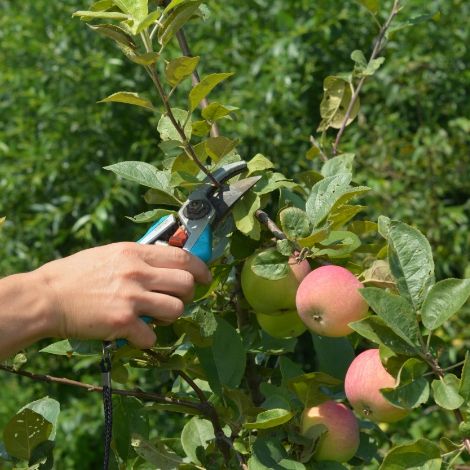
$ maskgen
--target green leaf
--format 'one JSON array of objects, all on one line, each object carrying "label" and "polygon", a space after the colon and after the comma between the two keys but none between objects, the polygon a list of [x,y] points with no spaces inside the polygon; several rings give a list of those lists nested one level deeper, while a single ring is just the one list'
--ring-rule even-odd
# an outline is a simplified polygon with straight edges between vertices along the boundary
[{"label": "green leaf", "polygon": [[208,446],[209,442],[215,439],[214,431],[211,421],[197,417],[193,417],[185,425],[181,433],[181,441],[184,451],[191,461],[200,465],[201,463],[197,455],[198,448],[202,448],[204,451]]},{"label": "green leaf", "polygon": [[173,60],[168,63],[165,69],[165,76],[168,83],[173,87],[177,86],[180,82],[189,77],[194,72],[198,65],[200,58],[199,56],[191,57],[182,56],[177,58]]},{"label": "green leaf", "polygon": [[229,115],[233,111],[240,109],[232,106],[223,105],[217,102],[212,102],[206,107],[202,111],[202,117],[208,121],[214,122]]},{"label": "green leaf", "polygon": [[275,250],[271,249],[257,253],[253,259],[251,266],[253,271],[256,275],[266,279],[274,280],[278,280],[286,277],[290,270],[288,263],[288,258]]},{"label": "green leaf", "polygon": [[136,434],[144,438],[148,438],[149,430],[148,415],[145,411],[142,403],[134,397],[113,396],[113,433],[116,449],[120,457],[125,461],[129,458],[131,447],[132,435]]},{"label": "green leaf", "polygon": [[448,410],[454,410],[460,408],[463,404],[465,400],[459,393],[460,385],[460,380],[454,374],[447,374],[440,380],[433,380],[431,385],[434,399],[437,405]]},{"label": "green leaf", "polygon": [[151,102],[141,97],[137,93],[131,92],[117,92],[97,102],[99,103],[114,102],[129,104],[145,108],[146,109],[153,110],[154,108]]},{"label": "green leaf", "polygon": [[181,206],[182,202],[174,196],[174,195],[163,190],[154,189],[150,189],[145,193],[144,198],[146,203],[148,204],[165,205],[179,207]]},{"label": "green leaf", "polygon": [[434,265],[431,248],[427,239],[419,231],[404,223],[397,221],[391,221],[389,225],[388,235],[389,249],[389,260],[392,273],[396,279],[398,288],[401,294],[409,299],[412,303],[415,309],[419,309],[430,288],[434,283]]},{"label": "green leaf", "polygon": [[368,9],[371,13],[375,15],[379,12],[380,8],[380,0],[358,0],[361,5]]},{"label": "green leaf", "polygon": [[247,163],[248,171],[248,175],[252,175],[256,172],[268,170],[274,167],[274,164],[267,158],[263,155],[258,153]]},{"label": "green leaf", "polygon": [[[346,117],[347,110],[351,102],[352,94],[351,85],[344,78],[337,76],[330,76],[325,78],[323,86],[324,94],[320,107],[320,112],[322,120],[317,130],[320,132],[326,131],[329,127],[340,129]],[[360,108],[360,102],[358,98],[355,101],[345,125],[349,125],[356,117]]]},{"label": "green leaf", "polygon": [[195,87],[191,89],[189,96],[189,100],[190,112],[197,108],[199,104],[217,85],[228,78],[234,74],[232,73],[216,73],[205,76]]},{"label": "green leaf", "polygon": [[162,13],[161,10],[158,9],[151,12],[143,19],[139,21],[137,21],[133,28],[133,31],[136,35],[141,33],[142,32],[147,28],[152,25],[156,23],[159,18],[160,18]]},{"label": "green leaf", "polygon": [[88,25],[89,28],[101,35],[112,39],[119,44],[124,46],[132,50],[136,49],[136,45],[134,41],[131,36],[127,34],[125,30],[115,25],[109,24],[101,24],[97,25]]},{"label": "green leaf", "polygon": [[295,413],[284,409],[271,409],[266,411],[265,411],[258,414],[255,422],[245,423],[244,427],[247,429],[267,429],[275,427],[284,424],[292,419]]},{"label": "green leaf", "polygon": [[216,318],[213,312],[207,308],[205,308],[202,306],[198,306],[195,310],[192,315],[195,321],[199,325],[202,338],[208,338],[212,336],[216,331],[218,326]]},{"label": "green leaf", "polygon": [[351,328],[362,336],[377,344],[386,346],[397,354],[402,354],[408,356],[414,356],[418,354],[418,349],[412,346],[395,333],[391,328],[387,326],[385,322],[382,318],[375,316],[370,316],[359,321],[348,324]]},{"label": "green leaf", "polygon": [[234,149],[238,142],[239,141],[229,139],[225,137],[221,136],[211,137],[204,142],[206,151],[209,157],[215,162],[217,162],[223,157],[229,153]]},{"label": "green leaf", "polygon": [[321,241],[320,249],[315,251],[315,256],[327,256],[330,258],[342,258],[346,257],[361,246],[361,241],[357,235],[348,231],[331,231],[326,238]]},{"label": "green leaf", "polygon": [[[367,208],[365,206],[355,205],[343,205],[338,208],[333,210],[328,216],[328,220],[331,224],[331,229],[339,229],[343,227],[354,217],[360,212],[365,210]],[[357,235],[353,230],[349,231]]]},{"label": "green leaf", "polygon": [[351,59],[355,62],[357,67],[361,69],[365,69],[367,66],[367,60],[363,52],[359,50],[354,50],[351,54]]},{"label": "green leaf", "polygon": [[319,370],[343,381],[349,366],[355,357],[354,350],[348,338],[334,338],[321,336],[311,333],[312,339]]},{"label": "green leaf", "polygon": [[379,469],[380,470],[440,470],[442,462],[440,456],[440,450],[437,445],[425,439],[419,439],[411,443],[393,447],[386,455]]},{"label": "green leaf", "polygon": [[170,175],[168,171],[161,171],[149,163],[138,161],[125,161],[104,167],[104,169],[111,171],[117,175],[127,180],[132,181],[144,186],[160,190],[171,194],[172,190],[170,184]]},{"label": "green leaf", "polygon": [[236,388],[239,386],[245,370],[246,362],[246,353],[240,336],[234,328],[223,319],[217,318],[217,328],[213,336],[211,347],[200,347],[195,349],[203,368],[207,375],[207,378],[212,389],[215,393],[220,394],[222,390],[220,386],[224,385],[230,388]]},{"label": "green leaf", "polygon": [[322,372],[312,372],[288,379],[286,383],[289,388],[294,392],[303,403],[305,407],[317,405],[328,398],[328,396],[325,392],[325,389],[337,387],[341,382],[341,381],[329,375]]},{"label": "green leaf", "polygon": [[56,400],[49,397],[44,397],[44,398],[34,401],[24,406],[20,411],[22,411],[25,409],[30,409],[40,415],[46,420],[51,423],[53,427],[51,433],[48,438],[49,441],[53,441],[56,435],[58,419],[60,412],[60,403]]},{"label": "green leaf", "polygon": [[286,451],[279,440],[274,437],[259,436],[256,440],[253,446],[253,451],[252,455],[248,461],[248,470],[306,470],[306,467],[302,463],[289,459]]},{"label": "green leaf", "polygon": [[142,21],[147,17],[148,13],[148,0],[113,0],[114,4],[124,12],[137,21]]},{"label": "green leaf", "polygon": [[114,4],[113,0],[99,0],[94,3],[90,6],[90,10],[93,11],[105,11],[111,9],[114,5]]},{"label": "green leaf", "polygon": [[258,240],[260,239],[261,227],[259,222],[254,215],[261,205],[261,201],[258,195],[253,192],[248,192],[241,200],[237,202],[233,208],[232,213],[237,229],[245,235],[253,239]]},{"label": "green leaf", "polygon": [[156,221],[165,216],[176,213],[174,211],[163,209],[156,209],[148,211],[136,215],[133,217],[126,217],[136,223],[148,223]]},{"label": "green leaf", "polygon": [[277,172],[271,174],[262,176],[262,177],[255,186],[255,191],[258,195],[262,195],[267,194],[281,188],[294,188],[299,186],[291,180],[287,178],[282,174]]},{"label": "green leaf", "polygon": [[14,416],[6,425],[3,432],[3,440],[8,454],[21,460],[29,460],[34,449],[40,444],[47,441],[53,430],[53,424],[47,420],[40,414],[28,408],[25,408]]},{"label": "green leaf", "polygon": [[172,2],[164,11],[162,16],[163,18],[161,26],[158,31],[158,41],[164,47],[172,38],[184,25],[188,21],[195,15],[201,3],[201,0],[194,1],[187,1],[180,5],[181,2]]},{"label": "green leaf", "polygon": [[297,240],[300,245],[301,246],[310,248],[326,239],[328,237],[329,233],[330,232],[328,228],[322,228],[320,229],[314,230],[308,237],[302,238]]},{"label": "green leaf", "polygon": [[62,340],[51,344],[41,349],[39,352],[49,353],[50,354],[68,356],[68,357],[75,356],[92,356],[101,354],[102,350],[102,342],[94,341],[75,340],[71,339],[69,340]]},{"label": "green leaf", "polygon": [[75,17],[80,17],[81,20],[86,22],[97,18],[104,19],[113,19],[124,20],[128,19],[128,15],[120,12],[95,11],[75,11],[72,16]]},{"label": "green leaf", "polygon": [[199,120],[201,121],[196,121],[192,123],[192,134],[197,136],[201,136],[201,137],[205,136],[209,133],[211,129],[211,126],[207,121],[203,120]]},{"label": "green leaf", "polygon": [[306,238],[311,232],[311,228],[309,220],[306,213],[300,209],[294,207],[290,207],[281,211],[279,216],[280,218],[282,230],[284,231],[288,238],[293,239]]},{"label": "green leaf", "polygon": [[183,459],[174,452],[170,450],[161,442],[157,441],[155,446],[148,441],[137,435],[134,435],[131,440],[132,447],[138,456],[139,456],[147,462],[151,464],[153,468],[160,470],[173,470],[180,467],[183,463]]},{"label": "green leaf", "polygon": [[425,327],[430,330],[434,330],[439,327],[462,308],[470,296],[470,279],[445,279],[432,286],[425,299],[421,311],[422,321]]},{"label": "green leaf", "polygon": [[127,57],[133,62],[142,65],[149,65],[153,64],[157,62],[160,56],[160,53],[156,52],[147,52],[149,53],[139,54],[126,54]]},{"label": "green leaf", "polygon": [[355,154],[351,153],[346,153],[337,156],[326,161],[323,165],[321,170],[321,174],[326,177],[334,176],[341,173],[352,173]]},{"label": "green leaf", "polygon": [[405,298],[390,293],[382,289],[374,287],[368,287],[359,290],[361,294],[374,312],[378,314],[393,331],[405,341],[412,346],[418,345],[419,328],[417,318],[412,306]]},{"label": "green leaf", "polygon": [[427,371],[428,367],[425,363],[415,358],[410,358],[401,366],[397,379],[399,384],[394,388],[387,388],[381,389],[382,395],[390,402],[396,406],[403,408],[415,408],[428,401],[430,391],[429,382],[422,375]]},{"label": "green leaf", "polygon": [[[160,119],[157,126],[157,129],[160,134],[161,139],[164,141],[176,141],[183,142],[183,138],[180,134],[175,126],[169,116],[164,114]],[[171,110],[175,120],[181,129],[184,127],[183,131],[186,138],[188,141],[191,137],[192,127],[191,118],[188,118],[188,112],[184,110],[176,108],[172,108]]]},{"label": "green leaf", "polygon": [[464,365],[462,369],[460,385],[459,390],[459,394],[464,398],[467,403],[470,398],[470,351],[466,351],[465,360]]},{"label": "green leaf", "polygon": [[314,228],[317,227],[326,217],[340,197],[350,188],[349,184],[352,176],[348,173],[341,173],[337,175],[325,178],[314,185],[306,203],[306,211]]}]

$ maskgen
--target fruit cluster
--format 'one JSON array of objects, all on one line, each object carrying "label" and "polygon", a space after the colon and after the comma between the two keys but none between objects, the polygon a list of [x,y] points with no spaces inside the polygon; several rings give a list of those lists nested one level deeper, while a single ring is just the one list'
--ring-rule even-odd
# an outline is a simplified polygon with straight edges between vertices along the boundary
[{"label": "fruit cluster", "polygon": [[[331,337],[343,337],[353,332],[348,323],[361,320],[368,314],[368,305],[360,293],[363,284],[346,268],[333,265],[322,266],[312,270],[307,259],[298,263],[295,257],[289,258],[287,275],[278,279],[270,279],[257,274],[254,268],[259,251],[247,259],[242,269],[241,284],[244,296],[254,312],[261,329],[271,336],[278,338],[298,337],[308,329],[319,335]],[[347,399],[357,415],[375,422],[395,422],[406,416],[409,410],[396,407],[387,401],[379,389],[396,387],[396,380],[382,365],[379,349],[369,349],[359,354],[350,364],[345,377],[344,388]],[[302,415],[300,428],[302,434],[313,439],[318,433],[318,424],[326,427],[317,443],[314,456],[317,461],[328,460],[346,462],[354,456],[359,446],[359,423],[352,410],[344,404],[330,400],[304,410]],[[273,253],[274,248],[263,251]]]}]

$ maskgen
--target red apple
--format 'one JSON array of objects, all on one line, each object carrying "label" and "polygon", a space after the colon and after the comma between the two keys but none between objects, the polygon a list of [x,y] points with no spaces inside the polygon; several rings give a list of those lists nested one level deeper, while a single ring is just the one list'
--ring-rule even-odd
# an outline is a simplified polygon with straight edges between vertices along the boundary
[{"label": "red apple", "polygon": [[[308,261],[305,260],[298,264],[295,257],[291,257],[288,262],[290,269],[285,277],[275,280],[264,278],[256,274],[252,269],[252,265],[256,257],[260,253],[256,253],[247,259],[244,264],[241,275],[241,284],[243,293],[247,301],[255,312],[259,313],[275,315],[290,311],[295,310],[295,298],[297,289],[301,281],[311,270]],[[275,248],[271,248],[265,251],[275,251]]]},{"label": "red apple", "polygon": [[348,335],[352,330],[347,323],[357,321],[367,315],[368,305],[360,294],[358,289],[363,287],[362,283],[348,270],[339,266],[329,265],[320,267],[310,272],[302,281],[297,291],[296,298],[297,311],[300,317],[310,330],[320,335],[331,337],[339,337]]},{"label": "red apple", "polygon": [[396,407],[386,400],[380,392],[381,388],[392,388],[396,386],[396,379],[391,375],[387,371],[382,364],[380,358],[379,349],[369,349],[358,355],[351,363],[346,374],[344,386],[347,398],[353,407],[355,411],[368,419],[375,422],[395,422],[405,417],[411,410]]},{"label": "red apple", "polygon": [[360,437],[358,421],[350,409],[343,404],[332,401],[327,401],[317,406],[305,409],[301,418],[301,434],[308,436],[308,431],[315,425],[322,424],[327,427],[327,432],[321,436],[316,448],[313,458],[318,461],[329,460],[340,462],[345,462],[351,459],[355,454],[359,446]]}]

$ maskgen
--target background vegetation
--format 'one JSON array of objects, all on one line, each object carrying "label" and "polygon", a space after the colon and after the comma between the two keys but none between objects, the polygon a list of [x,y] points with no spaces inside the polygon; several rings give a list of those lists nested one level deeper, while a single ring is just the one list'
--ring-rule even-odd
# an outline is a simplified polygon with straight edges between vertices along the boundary
[{"label": "background vegetation", "polygon": [[[160,161],[155,119],[151,113],[123,105],[102,105],[95,102],[119,89],[150,90],[149,81],[108,41],[94,34],[71,16],[74,10],[88,6],[75,0],[21,2],[5,0],[0,7],[0,187],[0,216],[8,216],[1,234],[0,276],[34,268],[45,262],[89,246],[137,238],[143,230],[124,218],[147,209],[140,191],[102,170],[103,166],[123,160]],[[357,181],[374,188],[367,198],[368,218],[375,219],[380,212],[415,225],[430,239],[436,259],[437,276],[470,277],[470,104],[467,94],[470,84],[470,32],[467,24],[470,4],[464,0],[408,0],[406,9],[441,13],[433,20],[395,32],[387,48],[385,64],[364,89],[360,118],[347,130],[341,149],[356,151]],[[219,93],[219,100],[245,109],[225,129],[240,138],[239,153],[248,158],[259,152],[269,156],[287,175],[318,164],[305,158],[310,135],[318,124],[323,77],[352,69],[350,54],[353,49],[368,50],[378,30],[371,16],[356,1],[262,0],[244,2],[208,0],[208,20],[185,29],[194,53],[204,55],[200,73],[233,70],[236,74]],[[62,468],[98,468],[101,457],[95,453],[101,442],[100,397],[1,375],[0,429],[21,406],[38,396],[49,394],[63,402],[56,458]],[[100,377],[94,361],[61,361],[30,355],[31,367],[93,383]],[[395,434],[400,441],[423,434],[439,433],[439,416],[430,409],[425,418]],[[467,331],[465,315],[448,326],[444,334],[451,338],[455,331]],[[178,432],[178,423],[164,414],[165,426]]]}]

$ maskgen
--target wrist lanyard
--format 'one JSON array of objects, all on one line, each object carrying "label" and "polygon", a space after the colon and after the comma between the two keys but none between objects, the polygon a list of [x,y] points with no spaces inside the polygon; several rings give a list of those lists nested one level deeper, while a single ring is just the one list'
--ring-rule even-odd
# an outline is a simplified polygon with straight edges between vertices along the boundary
[{"label": "wrist lanyard", "polygon": [[105,341],[103,344],[103,349],[102,358],[100,365],[102,376],[102,393],[104,417],[104,447],[103,470],[108,470],[109,464],[112,435],[113,412],[112,405],[111,371],[111,355],[110,350],[112,346],[112,342]]}]

